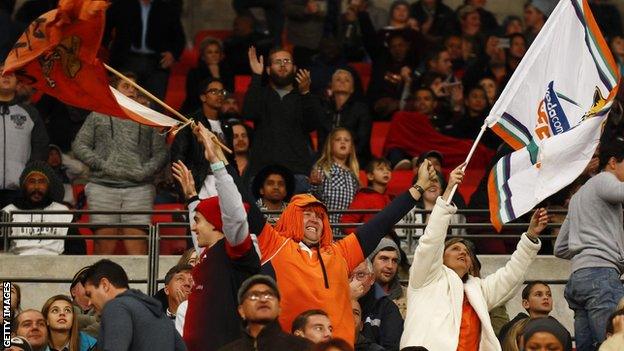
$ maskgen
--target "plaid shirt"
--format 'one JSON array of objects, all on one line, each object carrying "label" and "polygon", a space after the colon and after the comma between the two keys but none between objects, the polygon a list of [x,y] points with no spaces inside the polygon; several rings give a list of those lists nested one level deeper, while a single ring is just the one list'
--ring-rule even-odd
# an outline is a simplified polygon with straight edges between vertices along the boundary
[{"label": "plaid shirt", "polygon": [[[329,171],[329,177],[326,173],[320,185],[311,185],[311,193],[323,202],[329,210],[344,210],[348,208],[352,201],[359,187],[359,179],[349,170],[339,166],[338,164],[333,163]],[[331,214],[328,219],[332,224],[340,222],[342,214]],[[335,233],[340,232],[335,230]]]},{"label": "plaid shirt", "polygon": [[[269,214],[263,213],[263,215],[266,220],[270,225],[274,226],[277,221],[279,220],[280,216],[279,214]],[[256,205],[261,211],[270,211],[263,201],[261,197],[260,199],[257,200]],[[289,203],[283,201],[279,211],[284,211],[288,204]]]}]

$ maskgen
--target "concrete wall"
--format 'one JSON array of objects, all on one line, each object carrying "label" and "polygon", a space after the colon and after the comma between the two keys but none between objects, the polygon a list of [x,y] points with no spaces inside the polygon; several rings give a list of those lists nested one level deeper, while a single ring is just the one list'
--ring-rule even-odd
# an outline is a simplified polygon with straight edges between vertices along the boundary
[{"label": "concrete wall", "polygon": [[[55,257],[47,256],[17,256],[4,254],[0,256],[0,278],[44,278],[71,279],[76,271],[85,266],[93,263],[101,258],[96,256],[61,256]],[[40,309],[47,298],[57,294],[69,294],[69,283],[20,283],[22,290],[22,307]],[[549,256],[539,256],[531,266],[526,276],[526,280],[567,280],[570,273],[569,262]],[[573,331],[573,315],[563,297],[564,285],[551,285],[555,303],[552,315],[563,323],[569,331]],[[131,256],[113,256],[109,258],[122,265],[126,270],[130,279],[146,279],[147,273],[147,257]],[[479,257],[483,265],[482,273],[485,277],[504,265],[510,257],[506,256],[484,255]],[[161,256],[159,264],[159,276],[162,280],[168,269],[177,262],[178,257],[172,256]],[[507,303],[507,308],[510,318],[523,311],[521,305],[520,291],[518,291],[514,298]],[[137,284],[132,287],[146,291],[146,284]]]}]

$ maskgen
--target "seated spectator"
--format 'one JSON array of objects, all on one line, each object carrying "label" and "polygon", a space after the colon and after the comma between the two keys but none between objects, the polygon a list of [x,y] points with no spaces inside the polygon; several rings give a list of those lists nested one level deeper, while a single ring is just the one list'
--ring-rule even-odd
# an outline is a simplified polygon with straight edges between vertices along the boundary
[{"label": "seated spectator", "polygon": [[522,343],[522,336],[527,323],[532,319],[529,318],[524,318],[516,321],[506,332],[506,336],[502,339],[501,343],[502,351],[521,351]]},{"label": "seated spectator", "polygon": [[222,82],[224,89],[230,92],[234,92],[234,74],[228,64],[229,60],[225,60],[222,43],[218,40],[213,38],[207,37],[202,40],[199,46],[199,56],[196,68],[191,69],[187,74],[186,79],[186,98],[181,108],[182,112],[190,113],[195,111],[202,106],[201,96],[205,94],[205,86],[201,83],[208,79],[217,79]]},{"label": "seated spectator", "polygon": [[253,132],[251,128],[241,121],[235,121],[230,124],[232,129],[233,138],[232,143],[234,155],[234,159],[236,164],[239,176],[244,177],[247,171],[249,162],[249,151],[253,138]]},{"label": "seated spectator", "polygon": [[176,327],[182,330],[186,345],[192,350],[214,350],[241,337],[240,325],[242,321],[236,312],[238,288],[245,279],[259,271],[260,264],[258,255],[253,245],[241,196],[223,163],[224,156],[213,140],[214,135],[207,131],[205,127],[199,125],[194,132],[205,152],[204,159],[209,164],[214,174],[218,197],[212,197],[199,201],[190,171],[180,162],[173,164],[173,173],[187,197],[191,221],[191,230],[196,233],[197,245],[203,249],[198,262],[192,272],[194,284],[187,301],[179,306],[176,315]]},{"label": "seated spectator", "polygon": [[[327,208],[331,210],[346,210],[351,203],[359,187],[359,165],[357,160],[353,138],[349,130],[342,128],[336,128],[329,134],[323,147],[320,159],[317,162],[310,176],[311,193],[324,203]],[[329,214],[330,223],[340,223],[341,214]]]},{"label": "seated spectator", "polygon": [[[482,126],[489,112],[490,106],[488,105],[487,94],[485,90],[479,86],[474,86],[466,92],[464,97],[466,112],[462,118],[454,122],[451,127],[445,134],[458,138],[469,139],[474,140],[479,133]],[[495,151],[501,143],[501,140],[489,130],[486,131],[481,140],[484,145]]]},{"label": "seated spectator", "polygon": [[[0,155],[0,164],[2,168],[0,183],[0,206],[4,207],[21,197],[19,178],[27,163],[36,160],[46,161],[47,153],[48,137],[44,123],[40,117],[38,112],[31,104],[21,103],[17,93],[18,82],[15,74],[0,75],[0,116],[7,121],[3,125],[3,131],[1,141],[3,146]],[[5,64],[0,60],[0,72]],[[10,145],[11,149],[5,149]]]},{"label": "seated spectator", "polygon": [[48,299],[44,304],[42,308],[42,313],[46,321],[48,332],[48,344],[51,350],[62,350],[66,348],[69,350],[88,351],[94,349],[96,343],[96,339],[86,333],[79,331],[78,326],[78,320],[75,315],[71,298],[64,295],[57,295]]},{"label": "seated spectator", "polygon": [[33,351],[48,351],[48,331],[46,325],[46,319],[42,313],[33,309],[27,309],[18,314],[14,319],[16,326],[15,332],[16,336],[24,337],[30,345]]},{"label": "seated spectator", "polygon": [[184,343],[171,322],[162,311],[158,301],[135,289],[129,289],[127,274],[121,266],[107,259],[102,259],[90,266],[84,274],[82,282],[92,305],[101,316],[101,328],[98,340],[98,349],[107,350],[133,351],[186,350]]},{"label": "seated spectator", "polygon": [[356,334],[355,343],[354,347],[356,351],[386,351],[382,346],[375,343],[374,341],[362,334],[362,310],[360,305],[357,299],[352,299],[351,302],[352,308],[352,312],[354,317]]},{"label": "seated spectator", "polygon": [[[461,239],[451,239],[444,243],[451,215],[455,212],[455,206],[445,204],[452,188],[462,182],[463,172],[460,165],[451,173],[448,185],[443,196],[438,198],[424,233],[414,254],[414,261],[419,263],[411,266],[408,289],[408,308],[404,333],[401,340],[401,347],[420,346],[432,350],[480,349],[500,350],[500,345],[494,333],[488,313],[489,310],[505,302],[513,291],[523,282],[526,271],[537,254],[541,245],[538,237],[548,223],[548,215],[544,209],[537,210],[531,220],[527,233],[523,235],[516,251],[507,265],[484,279],[473,277],[472,272],[478,267],[474,251]],[[446,316],[441,318],[430,318],[434,312],[436,316]]]},{"label": "seated spectator", "polygon": [[316,309],[302,312],[301,314],[297,316],[293,322],[291,333],[294,335],[307,339],[316,344],[330,340],[332,337],[332,329],[331,321],[328,316],[323,310]]},{"label": "seated spectator", "polygon": [[614,351],[621,350],[624,346],[624,309],[619,309],[614,312],[610,316],[607,322],[606,332],[607,338],[600,346],[599,351]]},{"label": "seated spectator", "polygon": [[250,75],[251,73],[247,55],[248,50],[251,46],[255,47],[260,55],[267,57],[269,50],[273,45],[273,39],[265,34],[259,32],[254,29],[255,25],[255,20],[251,14],[238,14],[233,21],[233,28],[232,35],[225,39],[223,43],[224,53],[232,70],[235,75]]},{"label": "seated spectator", "polygon": [[327,137],[333,129],[340,127],[348,129],[354,138],[355,147],[355,151],[359,161],[365,164],[371,156],[370,141],[372,122],[368,107],[365,103],[356,100],[354,96],[354,82],[353,75],[348,71],[343,69],[339,69],[332,75],[330,91],[330,98],[324,105],[324,113],[320,121],[320,126],[318,130],[318,141],[319,149],[324,145]]},{"label": "seated spectator", "polygon": [[238,291],[238,312],[244,322],[244,333],[242,337],[219,349],[221,351],[257,350],[260,344],[263,350],[309,350],[311,343],[303,338],[285,333],[281,328],[278,319],[280,312],[280,293],[274,279],[265,275],[254,275],[243,282]]},{"label": "seated spectator", "polygon": [[443,0],[419,0],[411,4],[410,9],[411,17],[415,19],[419,24],[422,32],[433,40],[446,36],[452,33],[456,21],[455,14],[444,2]]},{"label": "seated spectator", "polygon": [[70,285],[70,294],[74,309],[73,308],[78,324],[78,330],[86,333],[96,338],[98,337],[100,326],[99,317],[93,307],[90,303],[85,291],[84,287],[81,281],[85,273],[89,266],[87,266],[80,269],[74,276]]},{"label": "seated spectator", "polygon": [[624,70],[624,36],[620,35],[611,38],[609,42],[609,46],[613,54],[617,64],[620,70]]},{"label": "seated spectator", "polygon": [[195,267],[198,262],[198,256],[197,251],[193,248],[189,248],[191,249],[186,250],[180,258],[177,264],[180,265],[189,265],[193,267]]},{"label": "seated spectator", "polygon": [[559,322],[552,318],[538,318],[528,322],[524,329],[522,337],[523,342],[522,347],[523,350],[542,350],[546,348],[553,350],[564,351],[572,351],[572,339],[568,331]]},{"label": "seated spectator", "polygon": [[175,320],[178,308],[181,303],[187,300],[193,286],[193,277],[191,274],[192,266],[188,265],[176,265],[168,271],[165,277],[165,283],[164,290],[167,300],[167,304],[162,306],[168,318]]},{"label": "seated spectator", "polygon": [[[287,206],[290,199],[293,195],[295,183],[293,174],[285,167],[278,165],[269,165],[261,170],[254,178],[252,185],[252,195],[257,199],[256,204],[261,211],[283,211]],[[263,214],[267,222],[274,225],[280,217],[280,214]]]},{"label": "seated spectator", "polygon": [[287,40],[294,45],[293,54],[294,61],[302,68],[310,69],[311,59],[318,51],[322,36],[323,36],[325,18],[328,14],[328,5],[323,8],[320,6],[321,2],[314,0],[284,0],[282,4],[286,18],[285,28],[286,26]]},{"label": "seated spectator", "polygon": [[452,71],[452,75],[460,79],[463,75],[466,67],[467,61],[464,57],[463,40],[461,36],[456,34],[452,34],[454,35],[450,35],[444,39],[444,47],[448,53],[451,62],[453,73]]},{"label": "seated spectator", "polygon": [[527,48],[531,45],[544,25],[547,19],[555,8],[557,1],[555,0],[530,0],[525,3],[523,16],[526,29],[524,34],[527,44]]},{"label": "seated spectator", "polygon": [[10,339],[10,344],[8,348],[5,348],[6,351],[33,351],[32,347],[28,341],[25,337],[17,336],[15,336]]},{"label": "seated spectator", "polygon": [[375,283],[381,287],[388,298],[397,305],[403,319],[407,310],[406,301],[406,289],[401,285],[398,270],[401,260],[401,253],[398,246],[393,240],[386,237],[382,239],[373,253],[369,257],[370,262],[371,260],[374,275]]},{"label": "seated spectator", "polygon": [[388,350],[399,350],[399,344],[403,328],[403,319],[398,308],[388,296],[381,286],[375,283],[375,277],[372,264],[368,258],[355,268],[351,275],[351,295],[353,299],[357,299],[362,309],[362,315],[363,325],[361,334]]},{"label": "seated spectator", "polygon": [[[23,194],[21,198],[3,208],[2,211],[9,213],[16,211],[69,211],[68,207],[61,203],[63,199],[64,191],[62,183],[47,164],[41,161],[34,161],[27,165],[20,177],[21,190]],[[56,239],[45,239],[41,240],[11,240],[10,252],[19,255],[58,255],[63,253],[66,248],[72,253],[76,253],[81,250],[79,241]],[[72,214],[46,214],[33,216],[29,214],[13,214],[10,221],[18,223],[24,222],[29,223],[71,223],[74,219]],[[11,235],[29,237],[53,235],[63,236],[68,235],[69,228],[57,227],[43,227],[13,227],[10,231]],[[84,246],[81,251],[84,255]]]},{"label": "seated spectator", "polygon": [[[93,112],[87,118],[71,147],[76,157],[90,168],[90,177],[85,192],[90,210],[103,211],[152,211],[156,188],[152,183],[157,173],[167,162],[167,147],[164,138],[157,129],[143,125],[131,120],[118,118]],[[118,223],[123,224],[151,224],[151,215],[94,214],[90,216],[91,223],[102,224]],[[145,230],[140,228],[100,228],[94,229],[94,235],[146,235]],[[139,240],[123,240],[127,254],[136,255],[147,254],[147,241]],[[129,98],[136,98],[137,90],[125,80],[114,78],[110,84]],[[113,254],[117,240],[95,240],[94,254]],[[132,73],[125,75],[135,82],[135,79]]]},{"label": "seated spectator", "polygon": [[487,102],[489,106],[493,106],[497,99],[499,94],[497,83],[492,77],[483,77],[479,82],[479,86],[485,90],[486,94]]},{"label": "seated spectator", "polygon": [[311,92],[318,96],[328,96],[331,98],[330,92],[333,75],[337,70],[346,70],[352,75],[353,87],[351,94],[356,100],[362,100],[364,93],[361,80],[356,69],[349,65],[344,52],[338,39],[330,38],[324,38],[319,47],[319,53],[313,57],[310,67],[311,83]]},{"label": "seated spectator", "polygon": [[464,38],[468,39],[475,47],[475,51],[478,52],[482,50],[484,41],[484,30],[480,11],[477,7],[467,4],[470,0],[469,0],[456,9],[456,14],[459,25],[455,33],[460,35]]},{"label": "seated spectator", "polygon": [[243,119],[240,113],[240,109],[238,101],[235,95],[228,91],[224,97],[220,112],[222,116],[223,120],[229,123],[233,123],[235,121],[239,121]]},{"label": "seated spectator", "polygon": [[494,14],[484,8],[487,4],[487,0],[464,0],[465,4],[467,4],[476,8],[480,18],[481,25],[482,31],[486,34],[497,34],[499,31],[499,27],[498,23]]},{"label": "seated spectator", "polygon": [[548,317],[553,307],[553,300],[551,290],[548,284],[540,281],[527,284],[523,289],[521,294],[522,298],[522,306],[529,314],[520,313],[504,326],[501,329],[498,337],[501,342],[505,339],[508,330],[516,323],[521,320],[528,318],[532,319]]},{"label": "seated spectator", "polygon": [[[389,161],[382,158],[377,158],[370,161],[366,167],[366,175],[368,182],[368,186],[364,188],[359,189],[348,208],[349,210],[368,209],[375,209],[379,210],[384,208],[390,203],[391,199],[386,192],[387,187],[392,175]],[[342,215],[341,219],[341,223],[364,223],[371,219],[374,215],[373,213],[347,213]],[[344,228],[344,232],[353,232],[356,228]]]},{"label": "seated spectator", "polygon": [[502,34],[505,36],[509,36],[513,34],[520,34],[524,33],[524,24],[522,20],[519,16],[510,15],[504,18],[502,25]]}]

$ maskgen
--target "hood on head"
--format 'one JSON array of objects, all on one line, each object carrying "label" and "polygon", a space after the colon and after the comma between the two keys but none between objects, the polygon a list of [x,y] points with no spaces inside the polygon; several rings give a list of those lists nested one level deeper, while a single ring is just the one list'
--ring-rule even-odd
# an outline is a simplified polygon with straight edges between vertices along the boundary
[{"label": "hood on head", "polygon": [[283,235],[291,238],[296,242],[301,242],[304,237],[303,216],[304,208],[311,206],[319,206],[323,208],[325,214],[323,217],[323,230],[321,236],[320,247],[330,246],[333,241],[333,235],[329,221],[325,205],[315,197],[309,194],[299,194],[292,197],[291,201],[281,215],[274,228]]}]

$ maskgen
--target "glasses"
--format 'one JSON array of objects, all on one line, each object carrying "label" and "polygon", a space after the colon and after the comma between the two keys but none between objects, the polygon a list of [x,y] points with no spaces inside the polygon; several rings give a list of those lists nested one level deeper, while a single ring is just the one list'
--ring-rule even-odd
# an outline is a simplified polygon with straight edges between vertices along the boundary
[{"label": "glasses", "polygon": [[227,95],[227,90],[223,89],[208,89],[210,90],[205,91],[205,93],[218,96],[219,95],[223,96]]},{"label": "glasses", "polygon": [[371,273],[363,272],[354,272],[353,275],[358,281],[361,281],[367,278],[370,274]]},{"label": "glasses", "polygon": [[272,64],[275,65],[280,66],[284,66],[289,65],[293,63],[292,59],[290,59],[286,58],[288,59],[276,59],[272,61]]},{"label": "glasses", "polygon": [[263,292],[252,292],[248,294],[247,294],[245,298],[250,300],[251,301],[256,301],[261,300],[261,299],[270,301],[275,299],[276,298],[276,294],[270,291],[265,291]]}]

